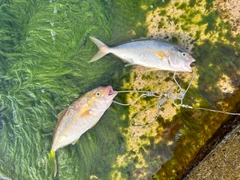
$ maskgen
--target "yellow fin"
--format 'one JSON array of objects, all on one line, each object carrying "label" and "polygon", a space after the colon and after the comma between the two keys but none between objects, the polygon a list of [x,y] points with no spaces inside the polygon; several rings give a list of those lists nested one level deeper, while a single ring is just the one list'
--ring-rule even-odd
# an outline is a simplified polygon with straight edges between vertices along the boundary
[{"label": "yellow fin", "polygon": [[91,115],[92,113],[91,114],[91,109],[89,109],[85,111],[79,116],[82,117],[86,117]]},{"label": "yellow fin", "polygon": [[50,163],[52,171],[54,175],[54,177],[56,177],[57,171],[57,165],[56,161],[55,152],[51,149],[50,153],[50,157],[51,163]]},{"label": "yellow fin", "polygon": [[134,42],[135,41],[145,40],[149,40],[149,38],[143,36],[137,39],[134,39],[130,40]]},{"label": "yellow fin", "polygon": [[165,54],[162,52],[158,51],[154,53],[156,54],[155,55],[161,59],[165,57]]},{"label": "yellow fin", "polygon": [[62,119],[62,118],[65,114],[67,112],[68,108],[65,109],[58,114],[58,121]]}]

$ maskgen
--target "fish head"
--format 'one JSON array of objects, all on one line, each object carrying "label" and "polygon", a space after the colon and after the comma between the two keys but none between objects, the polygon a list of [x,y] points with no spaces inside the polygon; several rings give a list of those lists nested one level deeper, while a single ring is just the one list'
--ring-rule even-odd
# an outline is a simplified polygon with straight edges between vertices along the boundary
[{"label": "fish head", "polygon": [[169,59],[170,63],[170,65],[173,69],[174,71],[181,72],[192,72],[191,63],[196,61],[188,52],[178,47],[174,47],[170,53]]},{"label": "fish head", "polygon": [[114,98],[118,93],[118,92],[113,90],[112,86],[108,86],[106,87],[99,87],[90,91],[87,95],[92,99],[91,102],[93,102],[91,106],[92,106],[91,109],[96,109],[94,110],[108,108],[111,104]]}]

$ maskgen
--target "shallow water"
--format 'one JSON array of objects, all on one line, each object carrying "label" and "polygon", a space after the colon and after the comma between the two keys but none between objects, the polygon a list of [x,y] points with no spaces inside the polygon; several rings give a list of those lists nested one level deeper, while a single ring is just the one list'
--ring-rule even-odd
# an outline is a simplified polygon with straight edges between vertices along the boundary
[{"label": "shallow water", "polygon": [[[149,72],[143,67],[124,67],[124,63],[113,55],[109,55],[94,63],[87,63],[97,51],[97,47],[90,41],[89,36],[95,36],[110,45],[114,45],[146,36],[168,40],[186,48],[193,53],[193,57],[197,60],[194,70],[198,73],[184,99],[184,103],[196,107],[204,107],[235,112],[239,109],[239,54],[240,50],[237,45],[240,41],[239,34],[234,33],[234,28],[230,31],[231,24],[226,19],[217,9],[212,1],[160,1],[152,0],[147,2],[141,1],[95,1],[91,0],[81,1],[33,1],[1,1],[0,6],[0,35],[0,140],[0,174],[13,179],[53,179],[49,161],[49,154],[54,129],[57,122],[57,115],[77,98],[93,88],[100,86],[112,85],[115,90],[128,89],[159,91],[167,93],[172,85],[175,94],[178,87],[173,82],[173,73],[157,71]],[[132,118],[139,112],[152,103],[156,102],[156,98],[147,97],[130,107],[125,107],[113,104],[96,126],[84,134],[74,146],[70,145],[61,149],[56,152],[59,172],[56,179],[175,179],[183,172],[199,150],[218,128],[222,124],[231,116],[216,113],[182,108],[173,106],[170,100],[162,106],[159,116],[151,126],[131,126]],[[136,117],[133,123],[144,124],[154,121],[158,107],[154,106]],[[191,73],[182,73],[176,78],[183,88],[187,87],[192,75]],[[119,94],[115,100],[122,102],[131,102],[141,94]]]}]

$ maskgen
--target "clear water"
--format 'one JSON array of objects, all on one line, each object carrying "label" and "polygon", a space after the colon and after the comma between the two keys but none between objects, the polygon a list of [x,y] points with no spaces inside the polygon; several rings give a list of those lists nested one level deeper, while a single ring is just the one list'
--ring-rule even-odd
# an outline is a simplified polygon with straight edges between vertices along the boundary
[{"label": "clear water", "polygon": [[[94,63],[87,63],[97,51],[97,47],[90,41],[89,36],[95,36],[109,45],[114,45],[147,36],[165,39],[191,50],[197,62],[195,68],[197,75],[183,102],[196,107],[205,107],[229,111],[237,111],[239,107],[239,93],[238,88],[240,76],[239,67],[239,35],[232,36],[228,22],[224,22],[221,15],[214,7],[213,1],[162,1],[152,0],[147,2],[143,1],[129,1],[125,0],[117,1],[106,0],[34,1],[3,1],[0,4],[0,127],[0,177],[16,179],[53,179],[49,157],[53,132],[57,122],[57,114],[65,108],[81,95],[94,88],[100,86],[112,85],[115,90],[126,89],[133,89],[159,91],[166,93],[172,85],[176,93],[176,86],[173,82],[172,73],[166,72],[147,72],[145,68],[135,67],[124,67],[124,63],[113,55],[109,55]],[[135,115],[150,104],[156,102],[156,98],[145,98],[129,108],[113,104],[96,126],[83,135],[74,146],[70,145],[61,149],[56,152],[59,172],[55,179],[175,179],[194,157],[203,144],[209,139],[216,130],[229,116],[220,114],[181,108],[173,106],[170,101],[164,105],[155,123],[150,126],[133,127],[130,123]],[[139,115],[134,122],[142,124],[150,122],[155,119],[156,107],[154,106]],[[129,102],[137,98],[140,94],[121,94],[115,99],[122,102]],[[192,75],[188,73],[178,75],[178,80],[182,87],[186,88]]]}]

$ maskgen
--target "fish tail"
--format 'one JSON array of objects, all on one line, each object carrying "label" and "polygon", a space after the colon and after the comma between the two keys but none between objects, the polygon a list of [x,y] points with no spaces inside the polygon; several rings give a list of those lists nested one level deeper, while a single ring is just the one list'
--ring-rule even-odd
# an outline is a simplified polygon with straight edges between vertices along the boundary
[{"label": "fish tail", "polygon": [[109,53],[109,47],[102,42],[96,38],[90,36],[90,39],[98,46],[99,50],[97,53],[89,62],[93,62],[98,60],[104,56]]},{"label": "fish tail", "polygon": [[50,154],[51,166],[52,171],[54,175],[54,178],[56,176],[57,172],[57,166],[55,154],[55,150],[54,152],[51,148]]}]

